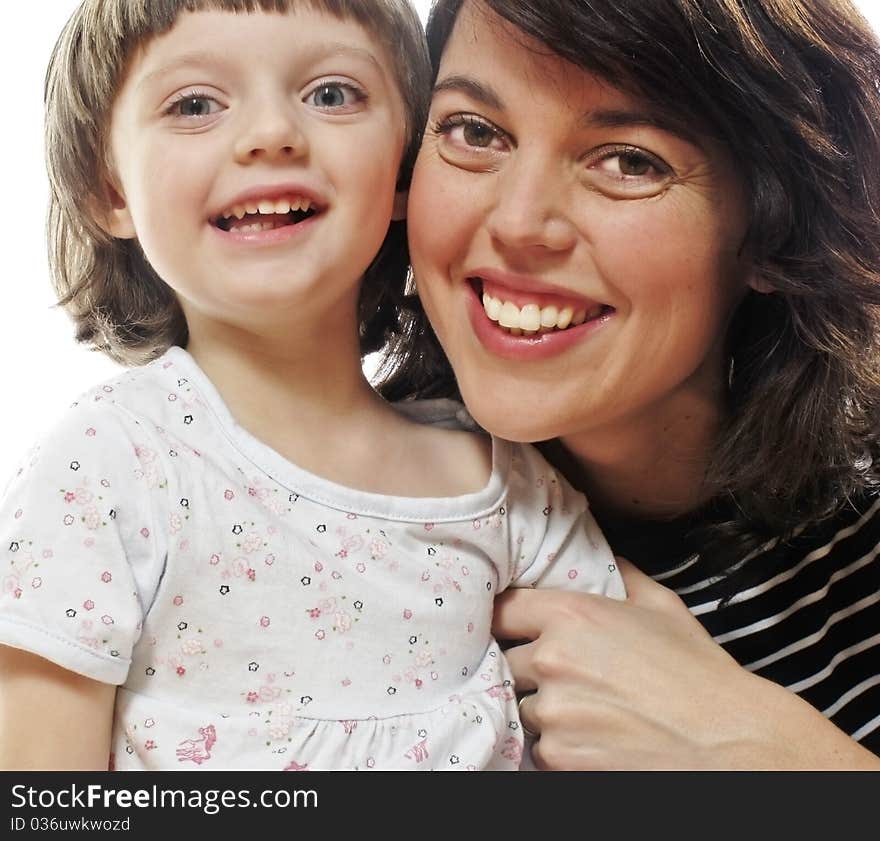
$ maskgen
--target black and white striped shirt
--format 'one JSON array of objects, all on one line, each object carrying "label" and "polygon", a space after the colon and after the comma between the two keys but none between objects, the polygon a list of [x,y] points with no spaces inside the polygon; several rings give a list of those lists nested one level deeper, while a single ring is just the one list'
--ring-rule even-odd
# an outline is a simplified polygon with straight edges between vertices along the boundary
[{"label": "black and white striped shirt", "polygon": [[744,667],[799,694],[870,751],[880,755],[880,533],[880,497],[870,497],[819,526],[804,530],[785,545],[767,544],[740,563],[735,575],[749,582],[724,605],[721,600],[731,592],[728,585],[707,577],[697,557],[681,564],[681,527],[676,538],[674,523],[658,526],[666,534],[628,547],[608,533],[613,548],[679,594],[711,635]]}]

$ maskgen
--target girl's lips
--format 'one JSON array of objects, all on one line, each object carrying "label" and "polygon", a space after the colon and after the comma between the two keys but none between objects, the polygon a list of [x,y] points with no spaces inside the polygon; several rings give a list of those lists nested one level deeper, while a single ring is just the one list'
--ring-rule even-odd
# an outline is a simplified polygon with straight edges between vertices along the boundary
[{"label": "girl's lips", "polygon": [[[576,326],[532,336],[515,336],[489,319],[478,295],[479,290],[470,282],[465,287],[466,305],[470,322],[476,336],[486,350],[500,357],[517,361],[535,361],[549,358],[561,354],[585,339],[608,323],[615,313],[614,308],[606,308],[601,315]],[[534,295],[526,294],[521,298],[526,304],[537,301]],[[569,302],[560,296],[551,295],[547,297],[548,304],[552,299]]]},{"label": "girl's lips", "polygon": [[258,231],[234,229],[226,231],[211,223],[210,227],[225,243],[237,243],[247,245],[271,245],[285,242],[307,234],[311,229],[316,221],[322,217],[323,213],[317,213],[293,224],[289,224]]}]

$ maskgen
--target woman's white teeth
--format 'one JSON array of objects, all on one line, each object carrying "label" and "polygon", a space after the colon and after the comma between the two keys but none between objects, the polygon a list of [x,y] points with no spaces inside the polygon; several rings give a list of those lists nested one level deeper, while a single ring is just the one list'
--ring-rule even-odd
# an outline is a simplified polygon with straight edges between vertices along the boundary
[{"label": "woman's white teeth", "polygon": [[602,306],[598,305],[589,310],[584,308],[576,310],[572,305],[561,308],[551,305],[542,308],[535,304],[528,304],[521,308],[511,302],[498,299],[484,292],[482,301],[486,313],[489,319],[496,322],[514,335],[531,335],[556,329],[561,330],[582,324],[589,319],[598,317],[602,312]]}]

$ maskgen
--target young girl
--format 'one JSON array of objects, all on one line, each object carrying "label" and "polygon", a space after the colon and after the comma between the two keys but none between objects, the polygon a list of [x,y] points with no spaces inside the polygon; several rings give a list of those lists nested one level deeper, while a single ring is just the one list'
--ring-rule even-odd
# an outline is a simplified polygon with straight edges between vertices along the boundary
[{"label": "young girl", "polygon": [[361,357],[396,327],[395,295],[402,293],[407,265],[402,224],[392,224],[411,168],[424,115],[429,70],[419,22],[404,0],[299,2],[278,13],[276,2],[254,3],[85,0],[66,27],[51,63],[47,90],[52,252],[60,296],[78,324],[78,338],[127,363],[147,363],[82,397],[15,476],[0,510],[3,581],[0,603],[1,759],[4,767],[107,768],[164,769],[517,768],[524,743],[510,674],[490,631],[493,598],[507,586],[561,586],[623,596],[614,559],[579,496],[530,448],[443,427],[455,421],[454,404],[421,404],[404,414],[378,398],[361,373]]}]

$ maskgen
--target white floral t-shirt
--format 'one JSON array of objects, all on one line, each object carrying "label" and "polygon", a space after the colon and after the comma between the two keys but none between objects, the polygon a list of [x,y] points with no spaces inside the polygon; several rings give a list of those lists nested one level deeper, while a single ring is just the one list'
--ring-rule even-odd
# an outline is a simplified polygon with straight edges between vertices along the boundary
[{"label": "white floral t-shirt", "polygon": [[185,351],[175,347],[158,360],[99,387],[79,400],[13,479],[0,506],[0,642],[33,652],[79,674],[118,686],[110,766],[119,769],[516,769],[524,749],[511,676],[490,630],[493,598],[508,586],[565,587],[623,597],[622,578],[584,500],[531,447],[494,440],[492,475],[483,491],[454,498],[399,498],[354,491],[301,470],[238,426],[211,383]]}]

